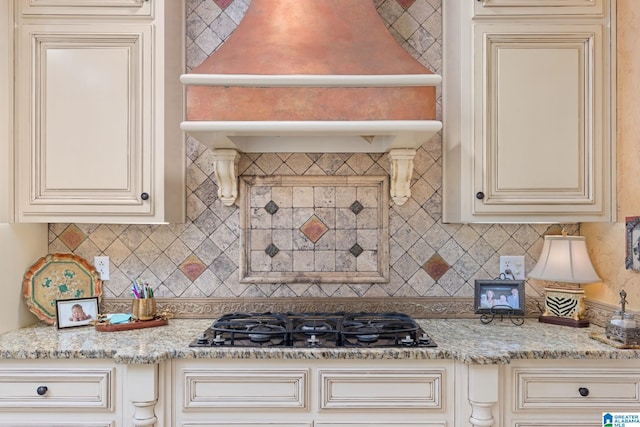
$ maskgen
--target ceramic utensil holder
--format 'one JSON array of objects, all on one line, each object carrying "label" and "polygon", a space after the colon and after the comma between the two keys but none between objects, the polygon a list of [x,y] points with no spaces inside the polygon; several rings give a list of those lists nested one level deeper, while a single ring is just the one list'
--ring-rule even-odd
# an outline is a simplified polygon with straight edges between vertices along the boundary
[{"label": "ceramic utensil holder", "polygon": [[139,320],[151,320],[155,318],[157,311],[156,302],[155,298],[145,298],[143,299],[133,299],[133,303],[132,312],[133,316]]}]

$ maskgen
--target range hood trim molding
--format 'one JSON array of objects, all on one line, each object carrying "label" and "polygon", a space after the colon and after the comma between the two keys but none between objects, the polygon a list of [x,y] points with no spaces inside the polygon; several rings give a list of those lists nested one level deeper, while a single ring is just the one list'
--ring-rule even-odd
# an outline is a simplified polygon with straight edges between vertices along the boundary
[{"label": "range hood trim molding", "polygon": [[399,87],[422,86],[436,86],[442,83],[442,77],[437,74],[410,74],[388,75],[340,75],[306,74],[269,75],[265,74],[182,74],[180,80],[184,85],[201,86],[223,86],[256,87],[264,88],[271,87]]}]

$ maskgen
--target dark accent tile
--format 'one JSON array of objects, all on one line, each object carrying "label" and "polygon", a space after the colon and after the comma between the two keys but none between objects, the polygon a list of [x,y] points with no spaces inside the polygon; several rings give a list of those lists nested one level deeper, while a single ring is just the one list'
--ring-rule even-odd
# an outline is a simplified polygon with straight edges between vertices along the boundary
[{"label": "dark accent tile", "polygon": [[265,250],[265,251],[272,259],[279,251],[279,249],[272,243],[270,243]]},{"label": "dark accent tile", "polygon": [[362,247],[356,243],[349,249],[349,251],[353,256],[357,258],[363,251]]},{"label": "dark accent tile", "polygon": [[364,208],[364,206],[357,200],[351,204],[350,209],[354,214],[358,215]]},{"label": "dark accent tile", "polygon": [[269,214],[273,215],[279,210],[279,206],[273,201],[271,200],[266,204],[264,208]]},{"label": "dark accent tile", "polygon": [[450,267],[442,257],[438,254],[434,254],[423,266],[424,270],[436,281],[440,279],[449,269]]}]

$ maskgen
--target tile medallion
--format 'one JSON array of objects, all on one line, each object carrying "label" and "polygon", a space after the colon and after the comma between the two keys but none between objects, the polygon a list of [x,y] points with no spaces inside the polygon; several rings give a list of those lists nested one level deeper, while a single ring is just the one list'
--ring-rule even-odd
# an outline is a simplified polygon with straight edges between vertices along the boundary
[{"label": "tile medallion", "polygon": [[[240,280],[244,283],[382,283],[389,281],[389,209],[388,176],[242,176],[240,192],[249,196],[243,199],[241,204],[240,245]],[[265,203],[265,196],[274,194],[291,194],[293,197],[279,197],[277,210],[267,206],[276,203],[271,200]],[[265,221],[262,212],[269,211],[273,221]],[[281,216],[288,220],[282,221]]]},{"label": "tile medallion", "polygon": [[329,229],[316,215],[312,215],[299,229],[302,234],[315,244],[316,243],[326,234]]}]

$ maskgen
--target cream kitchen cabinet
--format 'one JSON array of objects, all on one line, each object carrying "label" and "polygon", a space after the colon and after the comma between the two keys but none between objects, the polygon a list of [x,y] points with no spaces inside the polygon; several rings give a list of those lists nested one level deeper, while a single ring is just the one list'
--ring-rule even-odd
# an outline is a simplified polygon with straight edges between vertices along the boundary
[{"label": "cream kitchen cabinet", "polygon": [[502,367],[503,421],[500,425],[507,427],[597,427],[602,426],[602,412],[640,412],[640,370],[637,360],[518,360]]},{"label": "cream kitchen cabinet", "polygon": [[447,78],[443,88],[444,153],[443,176],[443,218],[445,222],[546,222],[611,221],[615,210],[615,154],[614,150],[615,80],[615,0],[564,1],[486,0],[479,2],[444,2],[444,74]]},{"label": "cream kitchen cabinet", "polygon": [[454,407],[453,362],[445,360],[431,361],[422,360],[350,361],[325,360],[241,360],[218,359],[214,360],[173,360],[173,425],[182,427],[193,426],[216,426],[253,427],[272,426],[303,427],[440,427],[453,426]]},{"label": "cream kitchen cabinet", "polygon": [[16,0],[17,32],[15,73],[16,77],[16,200],[17,220],[23,222],[70,222],[137,223],[178,222],[185,220],[185,155],[184,138],[179,128],[183,113],[183,91],[178,78],[184,69],[183,46],[184,5],[182,1],[147,0],[91,0],[69,1],[50,0],[28,1]]},{"label": "cream kitchen cabinet", "polygon": [[118,406],[118,400],[122,398],[122,392],[119,388],[122,376],[112,363],[95,361],[83,361],[79,363],[70,363],[70,361],[49,360],[45,362],[27,361],[4,361],[0,367],[0,426],[62,426],[113,427],[122,425],[122,408]]},{"label": "cream kitchen cabinet", "polygon": [[14,172],[13,155],[13,83],[14,79],[12,63],[14,41],[13,28],[13,5],[10,1],[0,4],[0,130],[0,183],[0,223],[12,222],[14,218],[14,206],[13,201],[14,187],[13,170]]},{"label": "cream kitchen cabinet", "polygon": [[160,426],[169,425],[163,417],[163,402],[158,393],[159,387],[165,382],[159,376],[159,371],[164,365],[132,365],[116,364],[112,360],[98,359],[48,359],[44,360],[4,360],[0,366],[0,427],[80,427]]}]

